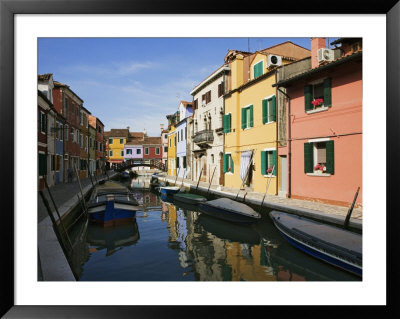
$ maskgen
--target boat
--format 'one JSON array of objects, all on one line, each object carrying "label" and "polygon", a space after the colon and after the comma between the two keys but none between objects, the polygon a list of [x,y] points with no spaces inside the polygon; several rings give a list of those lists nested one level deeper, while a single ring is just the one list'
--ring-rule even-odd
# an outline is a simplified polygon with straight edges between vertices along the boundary
[{"label": "boat", "polygon": [[273,210],[270,212],[270,216],[278,230],[289,243],[306,253],[321,260],[359,276],[362,276],[362,235],[337,227],[325,224],[309,219],[295,215]]},{"label": "boat", "polygon": [[173,204],[174,200],[173,202],[173,196],[169,194],[162,194],[161,193],[160,198],[163,202],[167,202]]},{"label": "boat", "polygon": [[200,211],[209,215],[225,220],[233,222],[242,223],[252,223],[260,219],[261,217],[260,213],[257,212],[247,205],[227,198],[220,198],[218,199],[204,202],[200,202],[198,205],[200,209]]},{"label": "boat", "polygon": [[126,186],[115,181],[108,180],[96,185],[91,195],[87,204],[88,213],[90,221],[106,225],[114,224],[117,222],[122,222],[126,220],[131,220],[136,217],[136,211],[140,209],[137,199],[133,195]]},{"label": "boat", "polygon": [[159,189],[160,193],[165,195],[170,194],[174,194],[179,192],[180,191],[180,187],[174,186],[160,186]]},{"label": "boat", "polygon": [[124,171],[120,173],[120,177],[123,179],[126,179],[130,177],[130,176],[129,172],[125,171]]},{"label": "boat", "polygon": [[188,193],[177,193],[173,195],[174,200],[190,204],[198,204],[198,203],[207,201],[207,198],[204,197],[200,195]]}]

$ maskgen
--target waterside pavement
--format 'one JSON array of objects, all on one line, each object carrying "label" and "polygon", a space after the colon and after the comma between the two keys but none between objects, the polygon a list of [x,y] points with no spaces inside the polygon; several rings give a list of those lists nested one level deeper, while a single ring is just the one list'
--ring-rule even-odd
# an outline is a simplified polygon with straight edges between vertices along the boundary
[{"label": "waterside pavement", "polygon": [[[46,207],[38,191],[38,280],[51,281],[76,281],[68,262],[58,240]],[[78,180],[70,183],[63,183],[52,186],[49,188],[60,215],[62,217],[72,211],[79,203],[77,193],[81,198],[83,193],[85,197],[93,186],[92,183],[96,184],[96,179],[85,178],[80,181],[82,192]],[[57,221],[59,219],[48,191],[44,188],[43,193],[48,202],[54,216]],[[117,173],[112,170],[107,172],[109,178],[114,177]],[[107,175],[100,175],[96,177],[97,181],[103,179],[107,179]]]},{"label": "waterside pavement", "polygon": [[[311,201],[301,200],[271,195],[266,195],[262,206],[265,207],[319,220],[325,222],[339,225],[343,225],[350,207],[346,207]],[[236,188],[232,188],[216,185],[211,185],[205,182],[199,182],[198,187],[196,182],[186,179],[182,180],[182,177],[170,176],[161,173],[158,178],[161,181],[167,182],[171,185],[175,185],[176,180],[176,186],[183,186],[192,189],[196,189],[200,192],[213,194],[230,198],[234,200],[239,192],[237,200],[260,206],[263,200],[264,194],[247,190],[240,190]],[[362,207],[354,207],[349,222],[349,227],[355,229],[362,230]]]}]

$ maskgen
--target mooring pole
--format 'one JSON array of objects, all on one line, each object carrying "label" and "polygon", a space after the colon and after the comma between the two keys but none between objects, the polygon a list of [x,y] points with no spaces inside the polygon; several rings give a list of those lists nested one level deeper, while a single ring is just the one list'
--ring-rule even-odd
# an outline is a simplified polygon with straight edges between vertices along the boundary
[{"label": "mooring pole", "polygon": [[[82,188],[79,175],[76,164],[75,166],[75,172],[76,172],[79,185],[82,197],[83,200],[84,198],[83,190]],[[84,205],[86,211],[86,206],[84,203]]]},{"label": "mooring pole", "polygon": [[276,166],[273,166],[271,171],[270,174],[268,182],[265,193],[264,194],[261,204],[259,213],[261,213],[262,208],[267,192],[269,188],[270,182],[274,168]]},{"label": "mooring pole", "polygon": [[199,185],[200,179],[202,174],[203,168],[202,168],[200,173],[196,188],[196,191]]},{"label": "mooring pole", "polygon": [[208,194],[209,192],[209,191],[213,178],[216,168],[216,166],[215,166],[212,176],[210,182],[207,192]]},{"label": "mooring pole", "polygon": [[45,185],[49,194],[51,200],[55,208],[55,210],[59,219],[61,225],[71,246],[72,248],[72,244],[69,238],[68,234],[61,217],[58,210],[57,206],[53,197],[50,191],[50,189],[47,183],[46,179],[44,179]]},{"label": "mooring pole", "polygon": [[[44,195],[42,190],[39,190],[40,195],[47,210],[49,216],[53,224],[53,228],[55,232],[56,236],[62,247],[65,252],[67,253],[67,251],[63,238],[60,233],[58,229],[56,221],[52,213],[51,209],[47,200]],[[71,242],[69,242],[71,246],[71,249],[73,249]]]},{"label": "mooring pole", "polygon": [[92,176],[91,171],[89,168],[89,175],[91,182],[91,183],[94,188],[94,185],[93,180],[91,174]]},{"label": "mooring pole", "polygon": [[344,224],[344,228],[347,229],[349,224],[350,217],[352,213],[359,191],[360,187],[359,186],[357,190],[351,206],[346,216]]}]

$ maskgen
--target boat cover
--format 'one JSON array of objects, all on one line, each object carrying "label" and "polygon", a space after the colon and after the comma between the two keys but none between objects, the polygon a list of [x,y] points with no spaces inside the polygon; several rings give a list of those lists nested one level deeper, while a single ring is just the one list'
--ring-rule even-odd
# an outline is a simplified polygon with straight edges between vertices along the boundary
[{"label": "boat cover", "polygon": [[232,212],[256,218],[261,218],[261,215],[257,212],[247,205],[230,199],[228,198],[221,198],[203,203],[203,205],[207,205]]}]

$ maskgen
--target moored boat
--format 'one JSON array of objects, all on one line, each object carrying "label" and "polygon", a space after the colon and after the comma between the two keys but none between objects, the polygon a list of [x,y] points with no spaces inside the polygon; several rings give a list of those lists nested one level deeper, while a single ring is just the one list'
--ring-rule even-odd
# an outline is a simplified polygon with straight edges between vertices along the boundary
[{"label": "moored boat", "polygon": [[88,212],[90,221],[106,225],[110,225],[126,220],[132,220],[136,215],[136,211],[140,208],[136,199],[126,186],[114,181],[105,181],[104,183],[96,185],[87,204]]},{"label": "moored boat", "polygon": [[242,223],[252,223],[260,219],[261,217],[260,213],[257,212],[247,205],[227,198],[220,198],[212,201],[200,202],[198,205],[201,212],[205,213],[218,218],[233,222]]},{"label": "moored boat", "polygon": [[278,211],[271,211],[270,215],[275,225],[286,240],[294,246],[307,253],[319,259],[357,275],[362,277],[362,235],[340,228],[332,226],[302,217]]},{"label": "moored boat", "polygon": [[198,203],[207,201],[207,198],[204,197],[200,195],[188,193],[177,193],[173,195],[174,199],[175,200],[186,203],[191,204],[198,204]]},{"label": "moored boat", "polygon": [[180,187],[174,186],[160,186],[159,189],[160,193],[165,195],[170,194],[174,194],[179,192],[180,191]]}]

